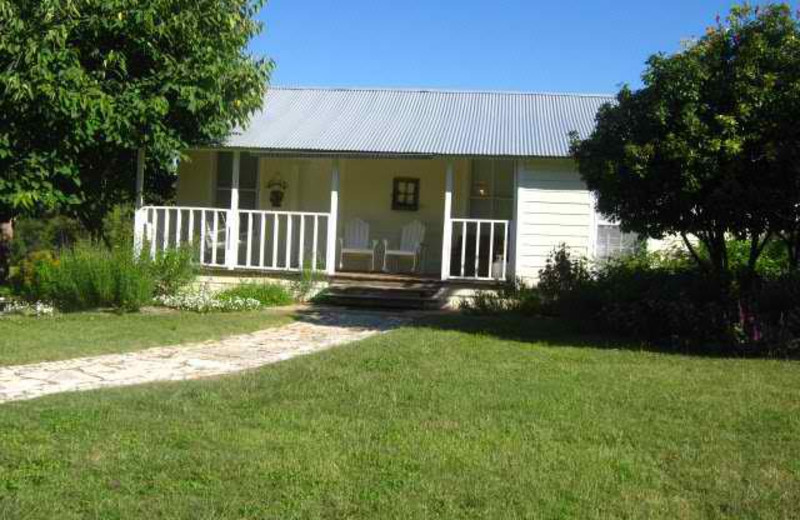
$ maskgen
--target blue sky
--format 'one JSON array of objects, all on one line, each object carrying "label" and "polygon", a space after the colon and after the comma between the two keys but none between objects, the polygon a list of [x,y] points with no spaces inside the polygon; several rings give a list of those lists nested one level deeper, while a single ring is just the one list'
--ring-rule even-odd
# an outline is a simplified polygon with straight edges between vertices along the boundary
[{"label": "blue sky", "polygon": [[493,0],[270,0],[260,15],[266,31],[250,44],[253,52],[273,58],[277,64],[273,85],[413,87],[599,93],[614,93],[623,82],[637,86],[647,56],[658,51],[670,52],[678,49],[681,39],[702,34],[718,13],[724,15],[734,2],[718,0],[587,0],[581,1]]}]

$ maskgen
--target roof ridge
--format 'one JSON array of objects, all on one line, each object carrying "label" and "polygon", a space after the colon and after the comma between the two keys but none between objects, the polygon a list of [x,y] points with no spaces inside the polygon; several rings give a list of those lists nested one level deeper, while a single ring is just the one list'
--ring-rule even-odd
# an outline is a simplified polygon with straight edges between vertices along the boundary
[{"label": "roof ridge", "polygon": [[336,87],[314,86],[285,86],[287,85],[274,86],[270,85],[267,90],[296,90],[319,91],[365,92],[391,92],[449,94],[477,94],[500,95],[527,96],[549,96],[572,97],[599,98],[614,98],[615,94],[576,93],[560,92],[520,91],[486,90],[456,89],[422,88],[384,87]]}]

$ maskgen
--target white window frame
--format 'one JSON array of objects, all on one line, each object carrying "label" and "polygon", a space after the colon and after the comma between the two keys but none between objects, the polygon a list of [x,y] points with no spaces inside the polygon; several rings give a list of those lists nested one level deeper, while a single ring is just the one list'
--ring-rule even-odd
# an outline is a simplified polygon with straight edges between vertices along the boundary
[{"label": "white window frame", "polygon": [[[510,221],[514,219],[514,208],[516,196],[516,179],[517,165],[516,161],[505,159],[482,159],[487,160],[491,163],[489,197],[479,197],[474,195],[473,191],[475,179],[476,160],[471,161],[467,190],[467,197],[468,201],[467,210],[467,214],[472,218],[476,218],[473,213],[473,204],[474,200],[491,201],[491,215],[487,218],[494,219],[499,219],[498,210],[499,202],[510,202],[512,211],[508,218]],[[509,197],[496,195],[496,188],[497,166],[498,161],[506,161],[512,164],[512,169],[511,175],[512,181],[512,192]]]},{"label": "white window frame", "polygon": [[590,202],[592,209],[592,214],[590,234],[591,240],[591,258],[596,261],[600,260],[598,256],[599,246],[599,226],[614,226],[618,228],[620,226],[618,222],[609,219],[597,211],[597,197],[595,193],[590,193]]},{"label": "white window frame", "polygon": [[[220,150],[215,153],[213,183],[212,181],[211,192],[212,207],[226,209],[220,206],[218,196],[220,191],[231,191],[233,187],[224,187],[220,188],[218,183],[219,179],[219,167],[221,154],[226,153],[234,154],[233,151]],[[244,188],[240,185],[238,189],[240,195],[239,200],[239,209],[243,209],[247,210],[252,208],[241,208],[241,192],[254,192],[254,206],[253,210],[258,210],[260,206],[261,168],[261,162],[258,156],[253,154],[249,154],[256,159],[256,183],[254,188]],[[242,152],[243,155],[248,152]]]}]

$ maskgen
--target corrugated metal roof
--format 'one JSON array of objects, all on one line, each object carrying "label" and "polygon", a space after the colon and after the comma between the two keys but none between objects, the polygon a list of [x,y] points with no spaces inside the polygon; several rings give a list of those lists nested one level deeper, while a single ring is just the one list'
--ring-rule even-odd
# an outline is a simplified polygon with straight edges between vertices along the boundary
[{"label": "corrugated metal roof", "polygon": [[593,95],[497,92],[376,89],[288,88],[271,87],[267,93],[263,109],[255,114],[246,130],[238,129],[225,143],[227,147],[255,149],[276,152],[473,156],[563,157],[569,156],[569,133],[573,130],[586,137],[594,127],[596,113],[602,104],[615,101],[612,96]]}]

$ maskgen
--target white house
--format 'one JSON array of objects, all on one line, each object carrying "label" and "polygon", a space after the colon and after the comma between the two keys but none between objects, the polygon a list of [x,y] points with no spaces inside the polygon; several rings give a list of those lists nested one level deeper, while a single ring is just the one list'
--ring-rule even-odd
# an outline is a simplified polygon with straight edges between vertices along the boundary
[{"label": "white house", "polygon": [[597,217],[592,199],[569,156],[569,132],[576,131],[584,137],[591,132],[599,107],[614,98],[595,95],[380,89],[270,88],[261,112],[255,114],[246,130],[235,132],[221,147],[192,149],[179,167],[176,207],[142,206],[137,212],[136,233],[152,251],[184,242],[194,243],[203,266],[240,272],[284,273],[312,267],[331,274],[379,270],[447,281],[501,281],[519,277],[533,282],[552,250],[563,243],[591,258],[607,256],[632,246],[616,226]]}]

